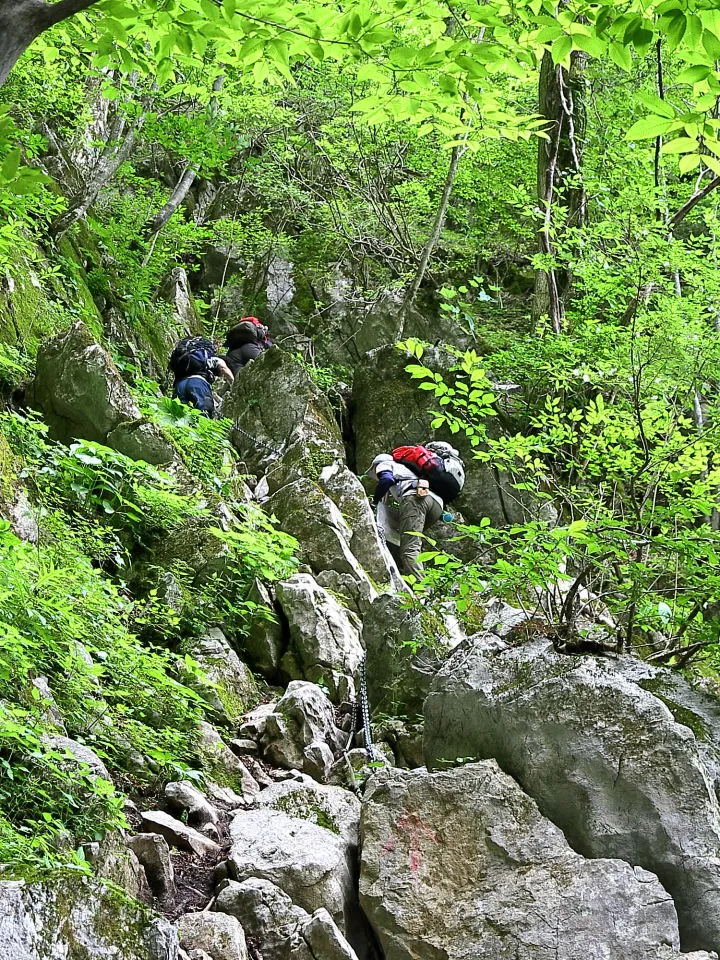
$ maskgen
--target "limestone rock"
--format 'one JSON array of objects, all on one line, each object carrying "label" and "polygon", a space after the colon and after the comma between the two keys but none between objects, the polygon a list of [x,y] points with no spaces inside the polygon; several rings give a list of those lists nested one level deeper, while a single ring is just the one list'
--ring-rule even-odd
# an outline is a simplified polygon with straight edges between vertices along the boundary
[{"label": "limestone rock", "polygon": [[159,811],[148,811],[142,813],[142,825],[145,832],[158,833],[170,843],[180,849],[189,851],[200,857],[214,856],[220,853],[220,846],[197,831],[166,813]]},{"label": "limestone rock", "polygon": [[172,443],[168,440],[159,426],[144,420],[136,420],[120,424],[108,434],[106,441],[108,446],[136,461],[143,461],[156,466],[165,466],[171,463],[176,457],[176,450]]},{"label": "limestone rock", "polygon": [[177,925],[181,946],[187,950],[203,950],[213,960],[247,960],[248,954],[243,928],[236,918],[224,913],[202,912],[200,913],[188,913],[178,918]]},{"label": "limestone rock", "polygon": [[46,677],[40,676],[32,679],[31,683],[37,692],[40,708],[45,722],[48,726],[53,727],[60,731],[63,735],[67,734],[63,717],[60,711]]},{"label": "limestone rock", "polygon": [[150,903],[150,889],[146,875],[141,862],[132,849],[126,846],[118,833],[108,833],[101,841],[83,844],[83,848],[86,858],[92,865],[94,874],[102,880],[109,881],[124,890],[131,898]]},{"label": "limestone rock", "polygon": [[206,797],[188,781],[179,781],[166,784],[164,792],[166,800],[171,809],[182,812],[186,812],[188,823],[199,830],[208,823],[217,824],[219,817],[217,810],[210,804]]},{"label": "limestone rock", "polygon": [[326,590],[340,598],[344,606],[362,619],[368,610],[370,605],[377,597],[378,593],[368,579],[359,581],[349,574],[327,569],[315,575],[316,582]]},{"label": "limestone rock", "polygon": [[276,462],[287,447],[297,442],[306,443],[310,438],[323,449],[322,465],[344,459],[342,441],[330,404],[299,362],[289,353],[276,348],[264,352],[262,356],[247,366],[236,380],[226,402],[224,414],[237,422],[238,426],[249,435],[235,431],[231,440],[251,472],[259,475],[265,472],[268,464]]},{"label": "limestone rock", "polygon": [[43,412],[53,438],[66,442],[74,438],[104,443],[108,435],[122,422],[139,420],[141,415],[111,357],[93,338],[82,322],[77,322],[68,331],[45,342],[38,351],[36,377],[31,392],[31,402]]},{"label": "limestone rock", "polygon": [[216,909],[241,917],[249,936],[260,946],[263,960],[357,960],[357,956],[327,911],[321,907],[311,916],[303,909],[294,905],[288,896],[276,885],[264,880],[250,879],[240,883],[229,881],[218,894]]},{"label": "limestone rock", "polygon": [[[335,703],[355,697],[353,680],[364,655],[360,637],[360,626],[352,615],[346,610],[309,575],[299,573],[276,585],[277,597],[289,626],[290,640],[290,651],[302,672],[302,677],[313,682],[325,682]],[[287,655],[282,662],[288,664]]]},{"label": "limestone rock", "polygon": [[330,780],[334,759],[334,755],[326,743],[322,741],[314,741],[303,749],[303,771],[318,783],[325,784]]},{"label": "limestone rock", "polygon": [[717,778],[720,735],[720,703],[690,687],[686,682],[626,656],[617,660],[559,655],[545,639],[490,653],[476,643],[451,658],[436,679],[425,706],[425,754],[429,764],[460,756],[493,757],[537,802],[579,852],[590,857],[616,857],[654,872],[675,900],[685,949],[714,948],[720,943],[720,809],[713,785]]},{"label": "limestone rock", "polygon": [[198,748],[204,767],[216,781],[222,784],[229,785],[240,793],[245,798],[250,797],[259,792],[259,786],[242,762],[225,743],[216,729],[205,721],[198,723],[199,741]]},{"label": "limestone rock", "polygon": [[315,742],[325,742],[334,754],[340,746],[339,732],[335,726],[333,705],[317,685],[303,681],[292,681],[272,712],[265,717],[261,743],[267,758],[274,764],[289,769],[302,769],[304,762],[304,748]]},{"label": "limestone rock", "polygon": [[263,809],[239,812],[230,824],[231,849],[228,862],[231,877],[239,882],[254,877],[271,881],[281,888],[295,904],[310,912],[325,906],[342,930],[346,923],[352,925],[356,908],[352,855],[349,845],[338,835],[309,821],[290,816],[277,810]]},{"label": "limestone rock", "polygon": [[249,600],[258,606],[248,633],[243,642],[245,655],[256,669],[268,679],[272,679],[278,671],[285,644],[283,629],[275,613],[273,601],[268,590],[261,582],[256,580],[250,592]]},{"label": "limestone rock", "polygon": [[148,916],[147,912],[95,881],[79,877],[70,877],[29,884],[24,881],[0,881],[0,956],[9,960],[64,960],[71,957],[94,960],[178,960],[178,943],[176,930],[166,919]]},{"label": "limestone rock", "polygon": [[10,505],[9,518],[12,525],[13,532],[21,539],[34,544],[38,542],[40,533],[36,515],[36,511],[23,490],[19,489],[16,493],[14,503]]},{"label": "limestone rock", "polygon": [[413,716],[421,713],[423,703],[435,674],[441,665],[441,655],[448,646],[447,632],[441,618],[432,615],[426,610],[408,607],[401,597],[383,593],[372,603],[363,621],[363,640],[367,653],[367,686],[371,708],[387,714]]},{"label": "limestone rock", "polygon": [[276,711],[277,701],[270,702],[261,704],[245,714],[243,718],[243,722],[239,727],[237,732],[240,739],[246,738],[259,741],[264,734],[267,717]]},{"label": "limestone rock", "polygon": [[335,462],[323,468],[319,475],[318,483],[339,509],[351,528],[352,534],[349,546],[363,568],[376,583],[392,583],[392,561],[388,554],[387,549],[380,540],[368,498],[360,481],[343,463]]},{"label": "limestone rock", "polygon": [[413,960],[418,957],[450,957],[461,960],[602,960],[615,956],[628,960],[656,960],[663,945],[679,946],[677,919],[671,898],[652,874],[617,860],[585,860],[571,849],[560,831],[540,814],[535,804],[492,760],[442,772],[390,770],[370,780],[362,812],[363,847],[360,886],[362,903],[380,937],[387,960]]},{"label": "limestone rock", "polygon": [[175,895],[174,869],[168,844],[164,837],[156,833],[139,833],[128,838],[128,845],[144,868],[147,879],[153,894],[161,900],[173,899]]},{"label": "limestone rock", "polygon": [[188,652],[199,663],[212,685],[184,677],[184,681],[201,693],[224,722],[229,724],[235,721],[246,711],[255,705],[259,698],[257,684],[250,670],[231,647],[222,631],[217,628],[210,628],[205,635],[190,646]]},{"label": "limestone rock", "polygon": [[87,746],[67,737],[59,735],[54,735],[46,738],[46,744],[64,756],[71,757],[79,766],[87,766],[92,775],[111,782],[111,778],[106,766],[97,754]]},{"label": "limestone rock", "polygon": [[300,780],[289,780],[269,786],[255,798],[255,806],[282,811],[289,816],[310,821],[344,838],[349,845],[356,847],[359,842],[360,802],[354,794],[337,786],[322,785],[307,778]]},{"label": "limestone rock", "polygon": [[330,570],[349,575],[355,580],[362,583],[368,581],[368,577],[350,547],[353,535],[352,531],[339,509],[317,484],[303,476],[284,486],[270,497],[264,507],[269,513],[275,515],[281,528],[299,541],[301,558],[315,573]]},{"label": "limestone rock", "polygon": [[322,908],[314,912],[307,923],[303,926],[301,934],[310,951],[312,957],[324,960],[357,960],[357,955],[340,931],[327,910]]},{"label": "limestone rock", "polygon": [[174,267],[162,281],[158,292],[160,297],[171,305],[177,327],[168,341],[168,354],[174,345],[174,340],[183,335],[189,335],[201,332],[201,325],[196,312],[187,274],[183,267]]}]

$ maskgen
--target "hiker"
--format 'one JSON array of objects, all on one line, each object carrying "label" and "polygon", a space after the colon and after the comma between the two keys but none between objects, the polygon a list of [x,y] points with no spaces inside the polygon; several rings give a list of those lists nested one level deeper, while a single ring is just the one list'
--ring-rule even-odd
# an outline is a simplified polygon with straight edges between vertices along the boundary
[{"label": "hiker", "polygon": [[399,552],[402,574],[420,579],[423,572],[422,564],[417,560],[422,548],[421,532],[442,518],[446,505],[458,496],[464,484],[464,467],[457,450],[447,443],[432,441],[424,445],[398,447],[389,454],[381,454],[374,459],[369,472],[378,481],[372,502],[377,507],[390,499],[395,503],[400,532]]},{"label": "hiker", "polygon": [[170,357],[169,368],[174,376],[172,397],[193,406],[209,418],[214,418],[215,406],[211,384],[218,375],[231,383],[234,379],[233,374],[223,359],[217,356],[213,342],[205,337],[191,337],[180,340],[176,345]]},{"label": "hiker", "polygon": [[228,330],[224,346],[228,352],[225,358],[226,363],[234,375],[249,362],[257,358],[265,350],[272,346],[272,342],[268,337],[268,328],[256,317],[245,317]]}]

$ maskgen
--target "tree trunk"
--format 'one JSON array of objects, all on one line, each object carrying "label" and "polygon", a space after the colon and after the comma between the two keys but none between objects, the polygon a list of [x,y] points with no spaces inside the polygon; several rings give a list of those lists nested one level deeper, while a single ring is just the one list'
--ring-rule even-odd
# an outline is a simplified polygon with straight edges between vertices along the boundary
[{"label": "tree trunk", "polygon": [[48,3],[43,0],[0,0],[0,86],[5,82],[12,68],[23,53],[38,36],[46,30],[65,19],[94,5],[99,0],[60,0],[60,2]]},{"label": "tree trunk", "polygon": [[461,155],[461,147],[455,146],[451,151],[449,168],[444,183],[443,191],[428,239],[422,252],[415,276],[405,298],[405,306],[410,307],[413,303],[424,278],[431,257],[437,245],[444,225]]},{"label": "tree trunk", "polygon": [[180,205],[186,198],[198,174],[189,164],[185,168],[166,203],[143,227],[143,233],[146,237],[150,237],[157,233],[166,225]]},{"label": "tree trunk", "polygon": [[143,118],[141,117],[137,126],[126,130],[124,121],[120,118],[116,118],[117,127],[113,128],[112,134],[113,139],[108,144],[81,191],[71,199],[68,210],[54,219],[50,225],[49,232],[56,240],[63,236],[74,223],[85,217],[89,209],[96,200],[104,186],[110,182],[119,168],[129,157],[134,146],[137,133]]},{"label": "tree trunk", "polygon": [[[540,115],[549,122],[545,130],[549,139],[539,139],[537,188],[539,205],[543,213],[543,221],[539,234],[539,252],[552,257],[555,253],[555,238],[566,228],[583,226],[586,219],[586,197],[582,181],[582,163],[586,117],[583,96],[583,72],[588,55],[575,50],[571,55],[570,70],[554,65],[550,53],[544,53],[540,71],[538,98]],[[565,302],[571,283],[571,271],[552,266],[550,269],[537,271],[533,304],[533,317],[549,316],[554,332],[560,333],[564,316]]]}]

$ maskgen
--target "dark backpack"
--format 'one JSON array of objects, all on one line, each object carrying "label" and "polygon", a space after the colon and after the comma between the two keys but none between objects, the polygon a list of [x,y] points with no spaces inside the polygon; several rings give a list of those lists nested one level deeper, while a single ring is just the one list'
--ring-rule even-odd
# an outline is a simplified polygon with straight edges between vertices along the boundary
[{"label": "dark backpack", "polygon": [[209,360],[215,356],[214,346],[211,340],[203,337],[188,337],[180,340],[176,345],[169,359],[169,368],[174,375],[176,382],[191,376],[203,376],[209,380],[213,378],[209,366]]},{"label": "dark backpack", "polygon": [[457,478],[447,471],[444,460],[438,455],[421,445],[414,446],[402,446],[394,449],[391,454],[394,461],[399,463],[411,470],[417,477],[428,480],[431,491],[441,498],[444,504],[452,502],[461,493],[462,485]]}]

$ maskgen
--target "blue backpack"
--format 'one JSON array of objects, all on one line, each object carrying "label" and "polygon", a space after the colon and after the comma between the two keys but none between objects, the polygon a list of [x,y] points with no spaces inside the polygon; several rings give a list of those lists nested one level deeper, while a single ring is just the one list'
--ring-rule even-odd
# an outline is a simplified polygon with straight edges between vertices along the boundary
[{"label": "blue backpack", "polygon": [[216,355],[212,341],[203,337],[189,337],[181,340],[177,343],[169,359],[169,368],[173,373],[176,382],[191,376],[203,376],[211,382],[214,378],[209,366],[209,360]]}]

